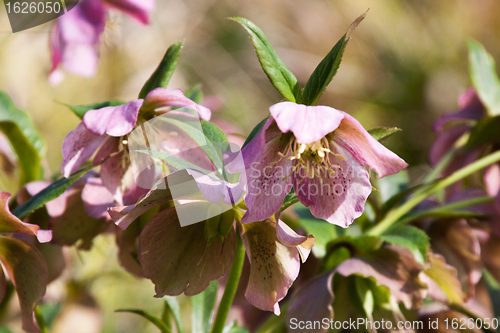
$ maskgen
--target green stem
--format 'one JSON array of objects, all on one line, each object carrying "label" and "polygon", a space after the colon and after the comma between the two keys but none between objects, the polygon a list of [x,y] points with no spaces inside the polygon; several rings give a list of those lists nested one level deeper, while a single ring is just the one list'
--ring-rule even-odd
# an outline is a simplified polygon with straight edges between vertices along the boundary
[{"label": "green stem", "polygon": [[35,319],[38,326],[40,330],[40,333],[48,333],[48,330],[46,326],[45,322],[41,313],[40,308],[39,306],[36,306],[34,310],[35,315]]},{"label": "green stem", "polygon": [[238,232],[236,234],[236,246],[235,257],[231,267],[225,288],[215,319],[212,329],[211,333],[222,333],[225,325],[226,320],[234,298],[237,289],[241,274],[244,262],[245,256],[245,249],[240,236]]},{"label": "green stem", "polygon": [[422,183],[425,184],[429,183],[438,178],[439,174],[448,166],[452,159],[455,154],[456,154],[457,150],[456,148],[453,148],[446,154],[432,170],[423,180]]},{"label": "green stem", "polygon": [[470,211],[454,211],[455,209],[459,209],[465,207],[491,202],[495,201],[495,197],[485,196],[484,197],[480,197],[461,201],[442,206],[440,207],[411,214],[409,214],[398,221],[395,225],[402,225],[414,220],[416,220],[425,217],[455,217],[459,218],[470,217],[482,217],[486,216],[486,214]]},{"label": "green stem", "polygon": [[296,197],[293,198],[282,205],[281,211],[283,211],[293,205],[299,202],[299,199]]},{"label": "green stem", "polygon": [[385,218],[367,232],[367,234],[375,236],[381,234],[392,226],[396,222],[410,211],[417,205],[428,197],[462,179],[483,168],[500,160],[500,151],[488,155],[458,170],[446,178],[437,182],[432,186],[428,187],[416,192],[413,197],[412,197],[402,205],[388,213]]}]

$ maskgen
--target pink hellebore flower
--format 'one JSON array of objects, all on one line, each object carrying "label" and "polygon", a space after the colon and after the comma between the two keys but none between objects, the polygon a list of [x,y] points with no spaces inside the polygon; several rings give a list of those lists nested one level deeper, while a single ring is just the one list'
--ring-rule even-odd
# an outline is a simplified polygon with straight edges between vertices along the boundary
[{"label": "pink hellebore flower", "polygon": [[[183,215],[211,211],[214,206],[223,202],[230,204],[241,197],[242,191],[237,184],[229,184],[192,169],[184,169],[173,173],[158,181],[149,192],[134,205],[118,208],[112,208],[108,211],[119,227],[125,229],[134,221],[153,207],[170,202],[174,199],[169,184],[187,184],[181,188],[186,189],[182,199],[176,196],[175,200],[182,200],[186,203],[163,209],[148,222],[139,236],[139,245],[138,256],[144,276],[152,280],[155,285],[156,297],[181,294],[194,295],[203,291],[211,281],[222,277],[229,268],[234,257],[235,247],[235,232],[239,231],[251,265],[249,281],[245,295],[249,302],[261,309],[271,311],[279,316],[280,310],[278,302],[285,297],[291,285],[298,275],[300,267],[300,259],[305,262],[314,243],[314,237],[298,235],[293,230],[280,220],[269,219],[244,225],[235,221],[235,210],[231,209],[201,222],[181,227],[180,222]],[[188,184],[194,185],[196,189],[188,190]],[[231,190],[231,201],[228,194]]]},{"label": "pink hellebore flower", "polygon": [[300,202],[309,208],[314,216],[345,228],[363,213],[365,200],[372,191],[366,166],[378,173],[379,177],[395,174],[407,166],[404,161],[373,138],[356,119],[346,113],[327,106],[309,106],[288,102],[281,102],[270,107],[271,116],[261,131],[242,151],[246,169],[247,183],[247,193],[245,199],[248,210],[242,220],[243,223],[264,220],[279,210],[285,197],[293,187]]},{"label": "pink hellebore flower", "polygon": [[[123,205],[126,197],[132,197],[136,200],[125,200],[126,201],[135,201],[146,191],[137,187],[131,173],[126,136],[138,125],[156,116],[168,112],[159,108],[170,107],[186,107],[195,110],[202,119],[209,120],[211,114],[210,110],[185,97],[181,90],[175,89],[155,88],[143,99],[137,99],[122,105],[106,107],[96,110],[91,110],[86,113],[82,121],[75,130],[70,131],[62,143],[62,154],[64,159],[61,169],[66,178],[79,168],[81,164],[90,158],[95,154],[94,163],[96,165],[107,159],[101,166],[100,178],[103,186],[109,190],[119,205]],[[145,177],[151,178],[155,176],[146,174]]]},{"label": "pink hellebore flower", "polygon": [[100,41],[100,37],[104,30],[108,7],[116,8],[133,17],[144,24],[149,24],[149,15],[154,7],[155,0],[81,0],[76,6],[57,20],[51,35],[52,65],[49,81],[53,84],[57,84],[61,82],[63,78],[63,74],[59,67],[61,65],[69,72],[73,74],[85,77],[90,77],[94,75],[96,71],[98,60],[98,48]]}]

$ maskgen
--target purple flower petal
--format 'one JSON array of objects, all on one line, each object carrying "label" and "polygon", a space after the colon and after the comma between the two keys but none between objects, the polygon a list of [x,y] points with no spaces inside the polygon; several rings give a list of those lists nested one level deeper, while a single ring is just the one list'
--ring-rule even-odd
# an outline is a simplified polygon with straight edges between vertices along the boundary
[{"label": "purple flower petal", "polygon": [[363,256],[355,257],[347,260],[343,262],[337,267],[336,272],[346,277],[353,274],[360,275],[367,277],[373,277],[376,281],[378,285],[384,285],[391,291],[391,295],[398,301],[402,302],[409,309],[421,305],[423,299],[425,286],[419,279],[419,275],[424,268],[414,258],[413,254],[407,249],[402,247],[391,245],[386,245],[381,248]]},{"label": "purple flower petal", "polygon": [[344,112],[344,117],[338,129],[334,133],[334,140],[353,155],[360,163],[370,168],[376,172],[380,178],[397,173],[407,167],[407,163],[372,137],[355,118]]},{"label": "purple flower petal", "polygon": [[129,161],[125,157],[125,151],[120,152],[111,157],[102,164],[100,174],[103,184],[108,190],[110,192],[117,203],[122,206],[123,204],[123,190],[122,181],[126,173],[130,166]]},{"label": "purple flower petal", "polygon": [[334,169],[335,175],[331,175],[324,170],[321,175],[321,180],[316,174],[313,178],[309,178],[304,169],[300,168],[292,176],[297,197],[301,203],[310,208],[311,213],[316,217],[345,228],[349,226],[353,221],[363,213],[365,203],[372,189],[369,179],[369,175],[365,168],[346,150],[342,147],[334,142],[330,143],[330,150],[335,153],[343,156],[344,160],[330,154],[330,164],[340,166]]},{"label": "purple flower petal", "polygon": [[[161,297],[165,295],[178,295],[184,292],[188,297],[204,291],[210,282],[223,276],[229,268],[234,257],[235,247],[235,239],[234,228],[230,230],[223,243],[218,236],[209,244],[205,237],[205,223],[198,223],[181,228],[176,212],[176,208],[168,208],[155,215],[147,224],[139,237],[139,258],[144,276],[152,280],[155,285],[156,297]],[[198,209],[199,204],[187,204],[182,208],[189,210]],[[208,203],[201,203],[202,206]]]},{"label": "purple flower petal", "polygon": [[109,191],[102,183],[102,178],[89,178],[82,191],[82,198],[86,214],[97,219],[105,218],[107,220],[112,220],[107,210],[109,208],[115,206],[113,195]]},{"label": "purple flower petal", "polygon": [[126,135],[132,131],[136,124],[139,111],[144,100],[138,99],[119,106],[112,106],[88,111],[83,118],[83,122],[86,128],[95,135],[102,135],[106,134],[111,136],[120,137]]},{"label": "purple flower petal", "polygon": [[307,259],[311,249],[314,245],[315,241],[314,235],[304,236],[298,234],[286,224],[282,221],[278,219],[277,226],[277,236],[279,241],[284,245],[291,247],[297,247],[298,250],[301,257],[302,262],[305,262]]},{"label": "purple flower petal", "polygon": [[168,187],[166,178],[162,178],[157,182],[147,194],[134,205],[114,208],[110,208],[108,211],[117,226],[124,230],[138,217],[152,208],[164,202],[170,201],[172,200],[172,196]]},{"label": "purple flower petal", "polygon": [[[496,196],[498,194],[500,198],[500,164],[493,164],[486,168],[484,177],[484,181],[488,195],[492,196]],[[500,206],[498,206],[499,208],[499,213],[500,211]]]},{"label": "purple flower petal", "polygon": [[106,0],[106,4],[116,8],[129,15],[133,17],[139,21],[144,24],[149,24],[149,14],[154,10],[155,0]]},{"label": "purple flower petal", "polygon": [[459,96],[458,101],[459,105],[461,109],[457,112],[455,112],[444,115],[438,120],[434,124],[434,129],[437,131],[442,131],[447,124],[454,121],[473,120],[478,120],[483,118],[486,114],[486,110],[484,106],[475,92],[474,88],[469,88],[467,91]]},{"label": "purple flower petal", "polygon": [[2,267],[0,267],[0,303],[4,299],[6,292],[7,281],[6,280],[5,274]]},{"label": "purple flower petal", "polygon": [[239,179],[242,186],[246,186],[247,193],[245,197],[245,204],[249,208],[242,219],[242,223],[247,223],[264,220],[271,216],[279,210],[284,199],[292,188],[291,178],[287,176],[291,173],[292,165],[292,161],[286,158],[282,158],[277,154],[283,152],[285,145],[280,139],[282,134],[272,117],[267,122],[262,130],[242,151],[244,161],[246,169],[246,178],[242,173],[243,177]]},{"label": "purple flower petal", "polygon": [[243,193],[243,189],[237,184],[231,184],[213,177],[194,169],[185,169],[188,174],[192,176],[204,198],[206,200],[211,203],[218,204],[223,202],[228,205],[234,205],[239,203]]},{"label": "purple flower petal", "polygon": [[93,162],[94,165],[97,165],[113,154],[119,151],[120,138],[116,137],[106,136],[105,139],[94,157]]},{"label": "purple flower petal", "polygon": [[457,220],[453,221],[445,220],[435,222],[429,227],[428,232],[431,242],[431,247],[433,251],[442,255],[445,259],[447,263],[455,267],[464,292],[468,298],[474,297],[474,288],[481,278],[483,266],[481,261],[480,252],[480,245],[477,237],[471,227],[467,224],[465,220]]},{"label": "purple flower petal", "polygon": [[448,130],[441,132],[436,138],[431,148],[429,156],[430,162],[435,165],[453,148],[457,140],[470,129],[468,126],[456,126]]},{"label": "purple flower petal", "polygon": [[101,34],[104,30],[106,14],[102,1],[98,0],[86,0],[80,2],[77,6],[57,20],[56,24],[51,36],[52,60],[51,81],[55,81],[53,75],[58,72],[58,68],[60,64],[71,73],[88,77],[94,75],[97,67],[98,55],[96,46],[99,44],[99,39]]},{"label": "purple flower petal", "polygon": [[143,108],[145,110],[155,110],[162,107],[184,107],[194,109],[202,119],[209,121],[211,116],[211,111],[207,108],[196,103],[186,97],[180,89],[175,89],[157,88],[149,92],[144,101]]},{"label": "purple flower petal", "polygon": [[[324,318],[333,319],[333,311],[332,304],[334,300],[334,294],[332,288],[333,272],[329,272],[320,275],[302,285],[292,296],[290,302],[290,306],[287,312],[287,322],[290,323],[291,319],[295,317],[297,321],[308,322],[322,321]],[[297,329],[293,331],[299,333],[323,332],[327,332],[329,328],[321,328],[315,329]]]},{"label": "purple flower petal", "polygon": [[[72,245],[81,240],[80,248],[85,249],[90,249],[94,237],[108,228],[110,224],[103,219],[96,219],[87,215],[82,198],[82,190],[85,185],[81,184],[65,191],[63,195],[52,201],[47,204],[47,209],[51,217],[49,220],[49,226],[53,233],[52,243],[63,245]],[[58,202],[55,200],[61,200]]]},{"label": "purple flower petal", "polygon": [[18,218],[11,213],[8,205],[11,194],[6,192],[0,191],[0,234],[5,233],[16,233],[28,235],[32,235],[37,236],[39,242],[47,242],[51,240],[52,234],[50,230],[41,230],[39,226],[23,222]]},{"label": "purple flower petal", "polygon": [[70,174],[78,170],[79,166],[91,157],[96,151],[104,140],[105,136],[95,135],[86,129],[83,123],[80,123],[75,130],[70,131],[65,138],[62,145],[62,154],[64,159],[61,167],[61,171],[65,177],[69,177]]},{"label": "purple flower petal", "polygon": [[308,144],[320,140],[324,137],[338,128],[341,122],[344,117],[344,113],[328,106],[308,106],[291,102],[281,102],[270,107],[270,112],[282,133],[286,133],[292,131],[298,143]]},{"label": "purple flower petal", "polygon": [[250,273],[248,285],[245,294],[248,301],[255,306],[263,310],[272,311],[277,315],[281,314],[278,302],[284,298],[292,284],[298,275],[300,267],[300,261],[298,252],[296,248],[284,245],[278,240],[276,228],[276,223],[268,220],[241,225],[242,229],[241,237],[246,249],[248,258],[250,262]]},{"label": "purple flower petal", "polygon": [[18,295],[21,310],[22,326],[23,330],[30,332],[39,332],[33,313],[35,307],[41,300],[45,292],[48,281],[48,269],[45,261],[43,257],[35,248],[24,242],[17,239],[0,237],[0,261],[14,284]]}]

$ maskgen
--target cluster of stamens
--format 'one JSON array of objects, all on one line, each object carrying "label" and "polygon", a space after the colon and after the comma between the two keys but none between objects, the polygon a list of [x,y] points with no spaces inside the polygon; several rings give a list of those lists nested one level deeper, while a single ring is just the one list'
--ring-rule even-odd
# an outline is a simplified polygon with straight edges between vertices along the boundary
[{"label": "cluster of stamens", "polygon": [[331,162],[330,157],[335,157],[343,161],[345,159],[342,155],[333,153],[329,148],[329,137],[323,137],[322,139],[309,144],[299,143],[297,142],[295,137],[293,135],[290,139],[283,152],[278,152],[280,159],[272,164],[277,164],[284,158],[298,162],[293,165],[292,172],[305,172],[308,178],[318,177],[322,182],[322,173],[327,172],[332,178],[336,173],[334,169],[339,169],[340,166]]}]

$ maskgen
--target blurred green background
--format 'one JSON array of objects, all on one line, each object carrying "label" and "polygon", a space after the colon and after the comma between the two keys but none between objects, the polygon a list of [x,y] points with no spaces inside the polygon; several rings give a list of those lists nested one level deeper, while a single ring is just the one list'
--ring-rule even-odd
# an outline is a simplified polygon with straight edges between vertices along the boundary
[{"label": "blurred green background", "polygon": [[[225,18],[232,16],[242,16],[256,23],[266,34],[284,62],[296,75],[302,87],[316,66],[357,17],[370,8],[368,15],[352,36],[339,71],[319,102],[347,112],[357,117],[367,129],[379,126],[397,126],[404,130],[388,140],[387,145],[416,169],[426,168],[428,149],[434,138],[431,126],[441,113],[457,109],[457,96],[469,86],[466,39],[473,38],[482,43],[495,59],[500,60],[500,2],[496,0],[386,0],[382,1],[358,0],[261,0],[247,1],[157,0],[157,7],[153,14],[151,26],[144,26],[115,12],[110,15],[102,41],[98,74],[92,80],[68,75],[61,85],[53,87],[48,84],[47,77],[50,66],[49,35],[52,22],[18,34],[11,34],[4,6],[0,4],[0,89],[7,92],[18,107],[28,112],[47,142],[46,172],[48,177],[57,172],[62,161],[61,144],[65,135],[78,124],[79,119],[61,103],[86,104],[113,99],[131,100],[136,97],[142,85],[155,68],[168,46],[182,39],[187,39],[176,71],[168,87],[187,90],[199,83],[206,97],[222,102],[213,115],[231,120],[246,134],[268,113],[268,107],[282,99],[260,68],[251,43],[245,31],[236,23]],[[161,311],[162,301],[153,298],[153,285],[145,280],[136,280],[118,268],[112,237],[102,236],[91,253],[78,253],[73,248],[67,251],[68,257],[75,263],[63,279],[83,281],[103,312],[95,316],[106,332],[156,332],[155,328],[133,315],[112,313],[114,309],[125,306],[149,309],[157,314]]]}]

